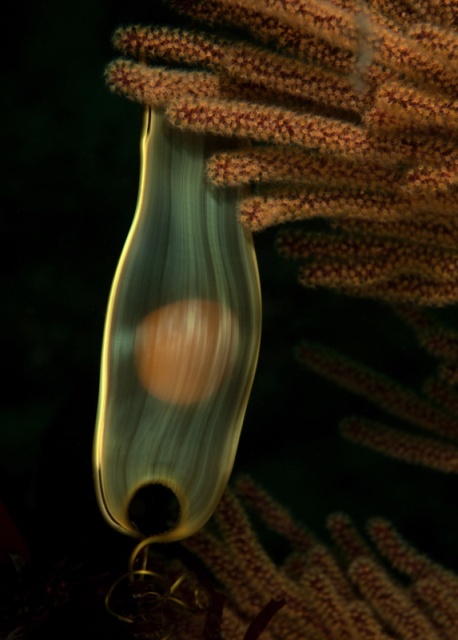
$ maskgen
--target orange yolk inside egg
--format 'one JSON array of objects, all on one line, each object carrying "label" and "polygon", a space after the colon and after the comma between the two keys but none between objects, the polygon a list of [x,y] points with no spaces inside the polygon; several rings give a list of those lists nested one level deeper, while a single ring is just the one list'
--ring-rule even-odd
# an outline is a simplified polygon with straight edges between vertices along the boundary
[{"label": "orange yolk inside egg", "polygon": [[168,304],[148,314],[137,327],[135,342],[135,365],[138,378],[145,389],[152,395],[165,402],[177,404],[192,404],[206,399],[211,396],[230,372],[236,353],[238,338],[238,321],[229,309],[214,301],[202,299],[187,299]]}]

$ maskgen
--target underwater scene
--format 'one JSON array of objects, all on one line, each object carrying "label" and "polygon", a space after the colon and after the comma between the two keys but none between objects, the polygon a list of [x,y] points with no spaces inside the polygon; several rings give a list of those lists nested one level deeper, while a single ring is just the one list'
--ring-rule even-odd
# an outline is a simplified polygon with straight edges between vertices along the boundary
[{"label": "underwater scene", "polygon": [[59,638],[167,640],[455,640],[458,636],[458,220],[458,2],[429,0],[153,0],[129,3],[84,0],[73,6],[49,0],[12,6],[4,28],[3,206],[5,251],[2,353],[7,367],[2,384],[0,432],[0,640]]}]

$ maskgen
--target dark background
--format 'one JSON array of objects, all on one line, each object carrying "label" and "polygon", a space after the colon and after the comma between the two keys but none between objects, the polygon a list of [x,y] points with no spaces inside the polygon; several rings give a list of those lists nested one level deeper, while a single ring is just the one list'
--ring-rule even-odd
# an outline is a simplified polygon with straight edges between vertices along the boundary
[{"label": "dark background", "polygon": [[[110,531],[98,512],[92,486],[91,451],[98,392],[99,360],[105,309],[112,276],[135,209],[138,183],[138,151],[142,107],[110,94],[104,84],[103,69],[114,56],[110,41],[113,30],[122,23],[170,23],[175,20],[160,3],[143,1],[128,3],[88,0],[66,3],[49,0],[12,4],[2,27],[2,160],[1,217],[3,248],[1,323],[2,377],[0,435],[0,499],[8,506],[34,554],[46,559],[47,554],[81,557],[106,550],[124,557],[133,543]],[[420,351],[410,330],[382,303],[351,300],[328,292],[303,290],[295,281],[296,266],[279,259],[274,250],[275,229],[256,236],[264,304],[264,329],[259,364],[235,468],[249,473],[316,532],[325,537],[325,515],[335,510],[347,511],[360,526],[372,515],[387,517],[409,539],[434,558],[458,570],[457,478],[397,462],[343,441],[336,430],[340,418],[353,413],[381,417],[371,405],[310,374],[293,359],[293,348],[301,338],[326,343],[414,387],[434,369],[434,361]],[[445,315],[454,322],[455,309]]]}]

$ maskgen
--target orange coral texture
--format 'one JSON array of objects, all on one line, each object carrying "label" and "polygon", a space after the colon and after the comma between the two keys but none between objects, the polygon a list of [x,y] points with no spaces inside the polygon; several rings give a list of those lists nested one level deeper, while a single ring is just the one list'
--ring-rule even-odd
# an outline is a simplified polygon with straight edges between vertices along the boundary
[{"label": "orange coral texture", "polygon": [[420,390],[406,388],[390,378],[335,351],[315,343],[302,342],[297,349],[297,359],[310,369],[350,391],[364,397],[387,413],[405,423],[405,428],[396,428],[358,416],[347,418],[341,423],[341,432],[347,439],[394,458],[413,464],[421,465],[446,473],[458,473],[458,395],[457,391],[458,377],[458,333],[443,325],[440,320],[420,309],[410,306],[396,306],[397,312],[414,330],[422,347],[432,356],[438,359],[436,372],[424,382]]},{"label": "orange coral texture", "polygon": [[[239,219],[247,229],[255,231],[286,222],[303,222],[300,231],[286,232],[281,239],[281,254],[304,262],[298,279],[306,287],[324,286],[355,295],[438,306],[458,301],[456,269],[457,249],[446,237],[457,237],[458,99],[458,2],[377,0],[367,4],[348,0],[171,0],[172,7],[195,21],[193,30],[136,26],[119,29],[114,38],[115,47],[131,59],[115,60],[106,71],[109,85],[117,92],[143,104],[163,108],[174,127],[241,139],[241,150],[222,151],[209,160],[208,178],[219,186],[256,185],[256,193],[244,198]],[[306,220],[319,217],[333,223],[320,240],[308,232]],[[348,236],[359,250],[346,254],[343,249]],[[228,29],[234,28],[245,37],[228,37]],[[381,249],[375,260],[372,248],[376,243]],[[224,38],[217,35],[220,26],[226,27]]]},{"label": "orange coral texture", "polygon": [[[223,612],[220,637],[242,640],[249,623],[271,599],[284,599],[286,604],[271,619],[261,637],[266,640],[430,640],[453,640],[458,635],[458,576],[440,566],[417,551],[402,538],[387,521],[376,517],[368,522],[367,531],[371,544],[363,538],[346,514],[338,513],[329,517],[327,526],[335,545],[325,545],[312,533],[294,521],[290,514],[248,478],[242,478],[237,485],[235,494],[227,490],[216,513],[216,531],[203,530],[188,540],[186,545],[206,563],[229,597]],[[255,512],[268,528],[290,543],[290,551],[279,565],[274,564],[258,540],[248,517],[248,511]],[[182,637],[194,638],[191,621],[190,629],[183,631]],[[394,569],[399,577],[395,578],[387,567]]]}]

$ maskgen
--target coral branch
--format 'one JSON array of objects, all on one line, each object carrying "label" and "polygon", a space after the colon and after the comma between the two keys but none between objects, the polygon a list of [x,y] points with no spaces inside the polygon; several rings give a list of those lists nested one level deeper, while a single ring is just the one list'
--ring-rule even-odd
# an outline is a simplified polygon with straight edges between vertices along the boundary
[{"label": "coral branch", "polygon": [[[249,519],[251,513],[267,523],[272,530],[281,536],[292,529],[299,531],[304,529],[279,505],[248,478],[243,478],[238,484],[248,501],[238,492],[227,491],[216,514],[217,533],[209,538],[209,533],[201,531],[186,542],[221,582],[229,596],[222,612],[221,631],[227,637],[241,637],[239,630],[248,627],[254,633],[258,621],[269,621],[264,636],[274,640],[311,638],[317,640],[451,640],[458,627],[457,607],[458,577],[417,551],[401,537],[389,523],[378,517],[368,522],[368,529],[372,544],[365,540],[347,515],[339,513],[330,515],[328,523],[334,546],[316,542],[306,549],[297,547],[294,541],[285,560],[279,566],[273,563],[266,550],[259,542]],[[403,585],[390,573],[392,569],[405,576]],[[382,567],[377,550],[385,557],[387,569]],[[252,637],[247,630],[245,638]]]},{"label": "coral branch", "polygon": [[[172,0],[171,5],[189,17],[212,26],[234,27],[232,36],[182,29],[136,26],[118,29],[114,37],[115,46],[125,55],[136,58],[138,62],[116,61],[107,71],[108,82],[115,91],[144,104],[163,107],[172,126],[196,132],[221,136],[222,151],[209,161],[208,178],[219,187],[256,184],[256,194],[247,193],[240,206],[240,222],[252,232],[287,222],[307,221],[320,216],[334,223],[317,260],[310,259],[311,237],[308,244],[307,261],[300,269],[299,282],[307,286],[325,286],[346,294],[438,307],[458,301],[457,201],[458,185],[458,25],[455,2],[375,0],[367,6],[351,0]],[[242,138],[254,143],[241,152],[224,151],[224,137]],[[358,258],[346,255],[350,235],[359,248]],[[373,246],[384,246],[383,259],[373,257]]]},{"label": "coral branch", "polygon": [[395,429],[358,417],[345,419],[341,425],[341,433],[345,438],[396,459],[409,463],[421,465],[447,473],[458,473],[458,447],[432,439],[406,433],[399,429]]},{"label": "coral branch", "polygon": [[354,362],[331,349],[327,349],[319,345],[303,342],[297,347],[297,359],[315,372],[333,381],[352,392],[362,395],[389,413],[422,428],[453,439],[458,437],[458,427],[454,418],[432,405],[413,391],[402,387],[389,378],[362,365]]}]

